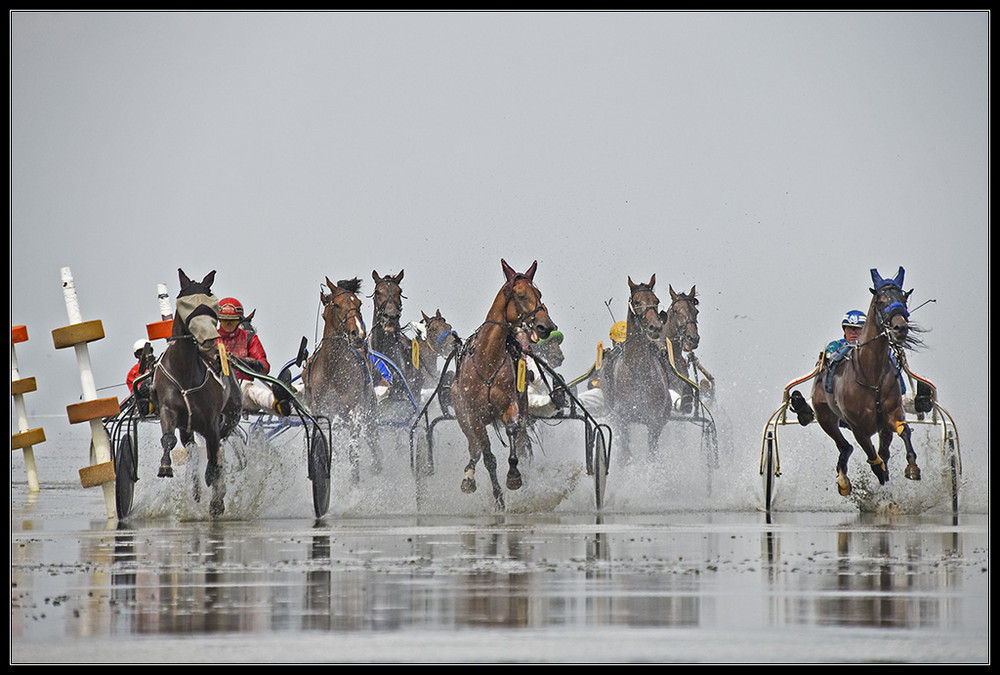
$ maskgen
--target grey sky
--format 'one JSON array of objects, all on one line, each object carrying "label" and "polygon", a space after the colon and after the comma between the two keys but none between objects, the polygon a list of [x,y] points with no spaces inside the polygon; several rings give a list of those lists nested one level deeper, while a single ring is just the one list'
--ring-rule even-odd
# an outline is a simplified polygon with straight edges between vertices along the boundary
[{"label": "grey sky", "polygon": [[963,435],[963,452],[985,455],[989,313],[989,14],[985,12],[717,13],[290,13],[16,12],[11,13],[11,323],[27,325],[32,340],[17,347],[22,376],[37,376],[41,390],[26,396],[29,414],[59,414],[81,394],[73,350],[54,351],[50,331],[67,323],[59,268],[73,269],[84,319],[102,319],[108,337],[90,348],[99,387],[121,383],[132,362],[131,345],[158,316],[156,283],[177,292],[177,267],[196,278],[217,269],[216,293],[237,296],[252,310],[275,368],[291,358],[301,336],[314,337],[320,283],[357,275],[371,292],[371,272],[404,272],[404,320],[440,309],[464,337],[479,325],[502,282],[501,256],[520,271],[538,259],[537,286],[567,339],[565,375],[583,373],[612,323],[604,301],[623,319],[628,277],[645,281],[655,272],[660,296],[696,285],[701,298],[701,359],[728,392],[729,412],[748,419],[748,453],[786,383],[809,370],[846,309],[867,307],[872,266],[888,277],[902,264],[914,306],[933,298],[913,319],[928,327],[927,348],[911,357],[913,368],[936,382]]}]

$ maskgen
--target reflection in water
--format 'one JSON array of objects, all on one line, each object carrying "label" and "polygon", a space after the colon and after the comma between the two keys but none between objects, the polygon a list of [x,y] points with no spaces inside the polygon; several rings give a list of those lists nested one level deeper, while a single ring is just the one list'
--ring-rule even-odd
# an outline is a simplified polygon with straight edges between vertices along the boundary
[{"label": "reflection in water", "polygon": [[58,631],[67,636],[255,634],[311,631],[366,634],[412,630],[609,628],[798,629],[802,627],[909,628],[954,634],[982,610],[970,586],[982,585],[984,598],[987,533],[951,527],[879,520],[872,517],[828,514],[827,522],[803,527],[783,515],[778,523],[712,525],[712,514],[568,518],[509,515],[498,518],[437,519],[426,523],[417,518],[343,520],[333,524],[284,521],[147,524],[80,535],[76,567],[69,561],[53,565],[49,577],[20,573],[48,552],[29,535],[12,550],[12,635],[37,634],[46,624],[32,623],[31,605],[43,591],[30,585],[61,583],[73,590],[46,593],[61,603],[47,611],[66,611]]},{"label": "reflection in water", "polygon": [[[960,535],[957,531],[926,534],[917,529],[903,527],[898,516],[890,518],[861,514],[823,534],[810,533],[813,552],[803,559],[792,561],[782,559],[781,546],[783,539],[802,537],[802,532],[785,533],[770,528],[764,533],[763,548],[767,583],[774,589],[770,606],[771,621],[776,624],[923,629],[952,625],[952,617],[961,615],[962,594],[953,592],[961,588],[964,576]],[[792,550],[802,552],[801,543]]]}]

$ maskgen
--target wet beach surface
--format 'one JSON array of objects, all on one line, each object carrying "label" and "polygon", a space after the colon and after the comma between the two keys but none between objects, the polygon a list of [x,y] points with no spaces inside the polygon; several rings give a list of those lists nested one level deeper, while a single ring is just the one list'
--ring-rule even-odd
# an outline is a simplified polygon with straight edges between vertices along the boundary
[{"label": "wet beach surface", "polygon": [[[888,509],[774,513],[770,518],[756,508],[737,508],[744,496],[720,500],[723,509],[650,506],[663,499],[627,493],[628,471],[615,471],[606,510],[598,514],[577,463],[552,450],[535,468],[533,479],[502,515],[489,509],[485,472],[477,495],[459,494],[460,471],[442,460],[422,509],[413,507],[413,479],[405,464],[353,487],[335,471],[335,498],[327,517],[312,518],[308,487],[297,454],[271,455],[229,473],[227,515],[213,521],[192,498],[181,469],[174,483],[152,479],[154,468],[142,468],[133,516],[123,522],[107,519],[101,490],[80,488],[72,450],[39,465],[57,476],[29,495],[21,466],[13,462],[11,504],[11,663],[410,662],[759,662],[986,663],[989,659],[989,515],[936,509],[911,515]],[[657,479],[647,466],[635,474]]]}]

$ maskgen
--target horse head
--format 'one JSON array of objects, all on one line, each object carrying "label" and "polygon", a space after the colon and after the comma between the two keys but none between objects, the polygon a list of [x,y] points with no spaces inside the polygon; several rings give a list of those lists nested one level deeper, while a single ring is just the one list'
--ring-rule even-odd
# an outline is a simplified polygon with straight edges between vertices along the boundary
[{"label": "horse head", "polygon": [[548,337],[557,327],[551,319],[545,306],[541,301],[541,292],[532,281],[538,264],[535,260],[525,273],[517,273],[501,258],[502,266],[506,279],[503,289],[505,297],[505,320],[510,326],[524,330],[530,341],[535,342]]},{"label": "horse head", "polygon": [[219,336],[217,328],[218,314],[218,299],[213,293],[211,287],[214,282],[216,272],[214,270],[206,275],[200,283],[192,280],[179,268],[180,291],[177,297],[177,307],[174,324],[174,336],[192,335],[203,351],[207,351]]},{"label": "horse head", "polygon": [[323,316],[326,328],[325,336],[343,337],[353,348],[360,348],[364,345],[365,337],[365,328],[361,313],[361,302],[357,295],[360,290],[361,283],[360,279],[342,280],[334,285],[327,276],[326,283],[330,291],[329,295],[321,292],[320,296],[323,307]]},{"label": "horse head", "polygon": [[629,323],[641,334],[651,340],[659,340],[663,335],[663,323],[659,311],[659,300],[654,291],[655,281],[654,273],[648,283],[634,283],[629,275],[628,282],[630,289],[630,298],[628,304]]},{"label": "horse head", "polygon": [[693,351],[698,347],[700,340],[697,323],[698,305],[695,285],[688,294],[675,292],[672,286],[668,286],[672,301],[670,307],[663,313],[665,331],[671,339],[675,340],[682,350]]},{"label": "horse head", "polygon": [[438,309],[433,317],[421,312],[425,331],[425,342],[436,352],[443,355],[450,354],[461,345],[461,341],[457,334],[452,328],[451,324],[443,317]]},{"label": "horse head", "polygon": [[880,333],[884,333],[894,346],[905,346],[914,341],[909,334],[912,327],[909,321],[909,312],[906,304],[912,291],[903,291],[902,287],[903,283],[904,269],[900,266],[895,277],[891,279],[883,279],[878,273],[876,269],[871,270],[873,286],[870,290],[873,296],[868,319],[874,319],[875,326]]},{"label": "horse head", "polygon": [[380,276],[377,271],[373,270],[372,275],[376,287],[373,292],[374,312],[375,321],[380,323],[385,327],[392,327],[397,326],[402,313],[402,300],[406,297],[402,295],[400,284],[404,274],[403,269],[396,276],[388,275]]}]

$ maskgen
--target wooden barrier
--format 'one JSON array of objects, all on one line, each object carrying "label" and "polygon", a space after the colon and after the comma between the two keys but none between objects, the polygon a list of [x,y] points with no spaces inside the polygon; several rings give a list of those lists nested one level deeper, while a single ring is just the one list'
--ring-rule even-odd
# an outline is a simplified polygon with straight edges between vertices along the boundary
[{"label": "wooden barrier", "polygon": [[18,423],[18,433],[11,433],[11,451],[21,449],[24,457],[29,488],[29,492],[39,492],[40,490],[33,449],[34,445],[40,444],[46,440],[43,428],[29,428],[26,408],[24,404],[23,395],[37,390],[37,384],[34,377],[26,378],[20,377],[16,353],[15,344],[27,341],[28,337],[26,326],[12,326],[11,351],[11,393],[14,399]]},{"label": "wooden barrier", "polygon": [[115,476],[109,439],[101,418],[118,414],[119,406],[117,397],[98,399],[87,343],[104,338],[103,326],[100,321],[83,322],[78,303],[75,285],[70,269],[64,266],[61,271],[65,303],[70,325],[52,331],[55,349],[74,348],[79,368],[83,393],[83,402],[67,406],[70,424],[89,422],[91,429],[91,465],[80,470],[81,484],[85,487],[102,486],[109,518],[117,517],[115,497]]}]

